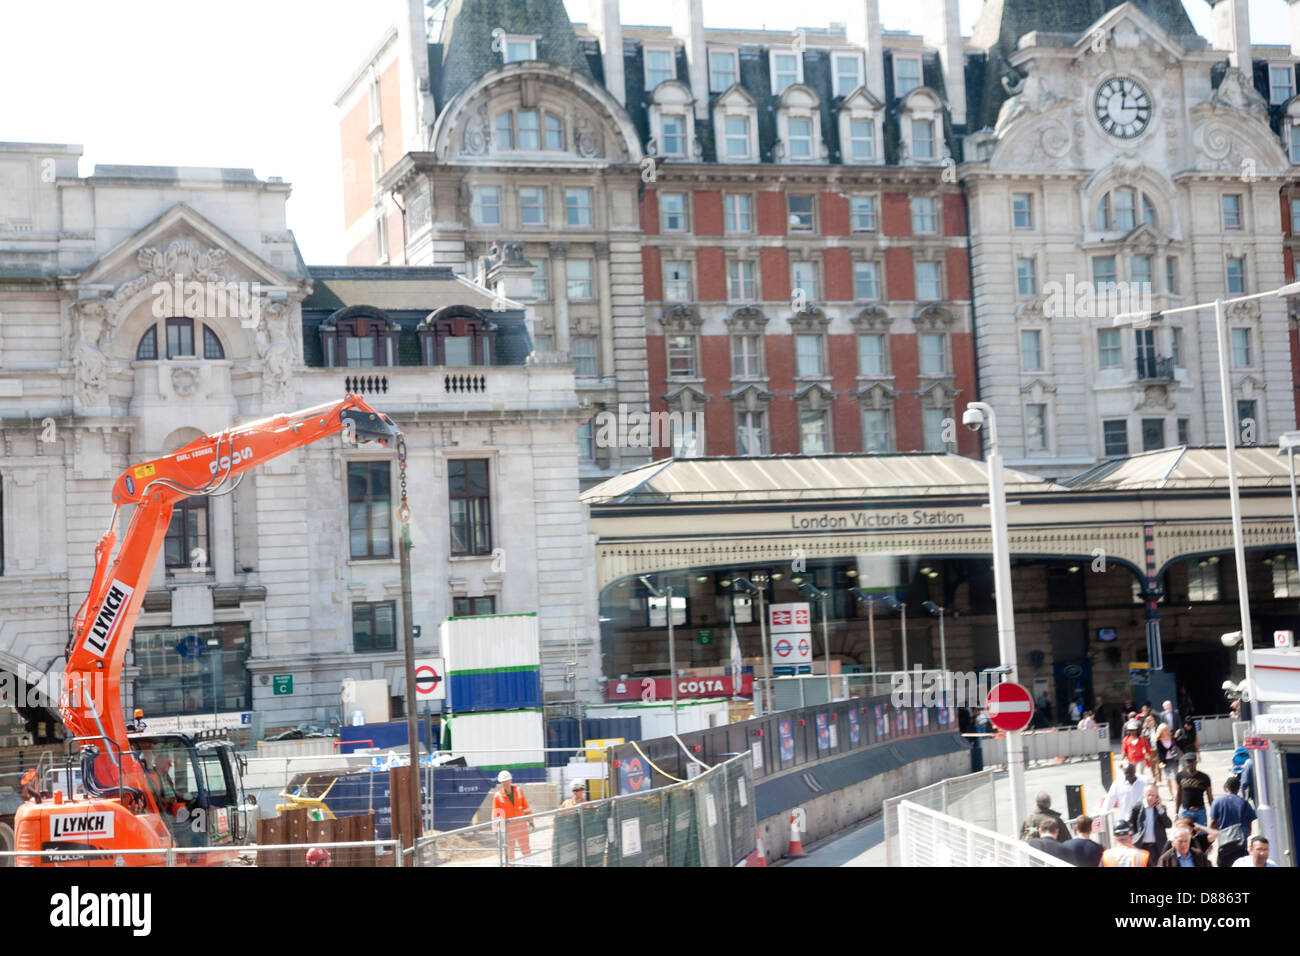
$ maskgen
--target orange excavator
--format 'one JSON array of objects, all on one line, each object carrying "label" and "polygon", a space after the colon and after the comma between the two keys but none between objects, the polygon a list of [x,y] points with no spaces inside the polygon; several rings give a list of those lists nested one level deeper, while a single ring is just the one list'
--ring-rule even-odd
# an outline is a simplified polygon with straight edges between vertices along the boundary
[{"label": "orange excavator", "polygon": [[[229,493],[243,473],[285,453],[340,432],[349,440],[397,447],[403,469],[406,451],[396,424],[351,393],[341,401],[257,421],[200,438],[170,454],[128,468],[113,485],[114,519],[96,547],[94,572],[88,596],[76,616],[69,640],[59,710],[72,741],[80,743],[80,793],[41,792],[38,780],[23,789],[27,798],[14,815],[16,851],[58,851],[57,856],[18,856],[16,865],[163,865],[169,850],[176,863],[206,865],[229,863],[238,851],[186,853],[185,848],[236,842],[240,775],[234,748],[210,734],[147,734],[139,709],[132,724],[126,722],[119,690],[123,664],[151,573],[164,542],[175,504],[186,497]],[[123,505],[136,506],[115,558],[117,518]]]}]

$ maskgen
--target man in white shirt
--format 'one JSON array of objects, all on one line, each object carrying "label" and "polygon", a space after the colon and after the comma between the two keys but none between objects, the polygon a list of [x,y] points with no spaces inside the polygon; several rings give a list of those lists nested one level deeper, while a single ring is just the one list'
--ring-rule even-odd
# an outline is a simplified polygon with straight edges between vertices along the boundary
[{"label": "man in white shirt", "polygon": [[1137,779],[1135,765],[1125,763],[1123,770],[1123,775],[1113,782],[1100,808],[1100,814],[1103,815],[1112,809],[1118,811],[1117,819],[1128,820],[1134,807],[1140,803],[1143,797],[1143,783]]},{"label": "man in white shirt", "polygon": [[1165,700],[1161,711],[1158,716],[1158,723],[1162,723],[1169,727],[1172,733],[1181,727],[1181,721],[1178,712],[1173,709],[1171,701]]},{"label": "man in white shirt", "polygon": [[1267,838],[1261,835],[1251,836],[1249,847],[1249,854],[1237,860],[1232,864],[1233,868],[1244,867],[1274,867],[1278,865],[1269,858],[1269,844]]}]

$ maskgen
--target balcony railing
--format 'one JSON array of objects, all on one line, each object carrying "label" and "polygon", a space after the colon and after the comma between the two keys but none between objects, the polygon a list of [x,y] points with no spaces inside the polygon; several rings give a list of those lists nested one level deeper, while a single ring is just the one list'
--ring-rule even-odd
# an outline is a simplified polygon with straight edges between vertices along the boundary
[{"label": "balcony railing", "polygon": [[1139,356],[1137,361],[1137,376],[1139,381],[1171,381],[1175,379],[1175,369],[1173,357]]},{"label": "balcony railing", "polygon": [[368,375],[366,376],[349,376],[345,378],[345,392],[353,394],[386,394],[388,390],[388,377],[381,375]]}]

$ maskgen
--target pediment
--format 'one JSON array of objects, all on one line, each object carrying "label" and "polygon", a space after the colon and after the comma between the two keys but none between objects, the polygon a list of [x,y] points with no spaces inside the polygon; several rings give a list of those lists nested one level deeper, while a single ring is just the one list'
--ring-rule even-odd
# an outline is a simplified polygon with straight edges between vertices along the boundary
[{"label": "pediment", "polygon": [[677,80],[666,80],[653,90],[652,100],[654,104],[660,106],[684,106],[693,103],[694,99],[690,91],[684,84]]},{"label": "pediment", "polygon": [[737,107],[752,108],[756,107],[756,102],[744,87],[737,83],[730,87],[717,98],[715,107]]},{"label": "pediment", "polygon": [[780,103],[783,108],[800,108],[811,109],[820,106],[820,100],[815,91],[803,84],[795,84],[786,88],[781,94]]},{"label": "pediment", "polygon": [[923,86],[915,89],[904,96],[900,105],[900,110],[912,113],[938,113],[946,109],[946,105],[941,97],[934,91],[927,87]]},{"label": "pediment", "polygon": [[692,384],[682,384],[665,393],[661,397],[670,408],[677,408],[692,407],[709,401],[709,395]]},{"label": "pediment", "polygon": [[867,90],[866,86],[859,86],[844,97],[840,107],[841,110],[856,111],[877,112],[883,108],[884,104]]},{"label": "pediment", "polygon": [[661,327],[666,331],[693,333],[697,332],[703,326],[703,320],[695,306],[686,304],[677,304],[666,310],[659,320]]},{"label": "pediment", "polygon": [[[1076,61],[1091,55],[1122,57],[1126,51],[1156,48],[1168,56],[1180,59],[1187,53],[1180,44],[1173,40],[1149,17],[1129,1],[1112,9],[1101,17],[1089,28],[1083,31],[1074,47]],[[1097,37],[1103,37],[1105,41],[1102,49],[1098,49]]]}]

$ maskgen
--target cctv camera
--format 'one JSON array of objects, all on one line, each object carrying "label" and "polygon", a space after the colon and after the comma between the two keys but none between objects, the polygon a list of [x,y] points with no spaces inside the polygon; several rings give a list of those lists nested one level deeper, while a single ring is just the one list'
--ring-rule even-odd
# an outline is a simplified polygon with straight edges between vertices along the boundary
[{"label": "cctv camera", "polygon": [[981,410],[971,407],[967,407],[963,414],[963,425],[972,431],[978,431],[984,423],[985,416]]},{"label": "cctv camera", "polygon": [[1220,639],[1223,646],[1231,648],[1236,645],[1242,638],[1242,631],[1235,631],[1223,634]]},{"label": "cctv camera", "polygon": [[1228,680],[1221,685],[1221,689],[1226,693],[1232,692],[1234,690],[1235,686],[1233,682]]}]

